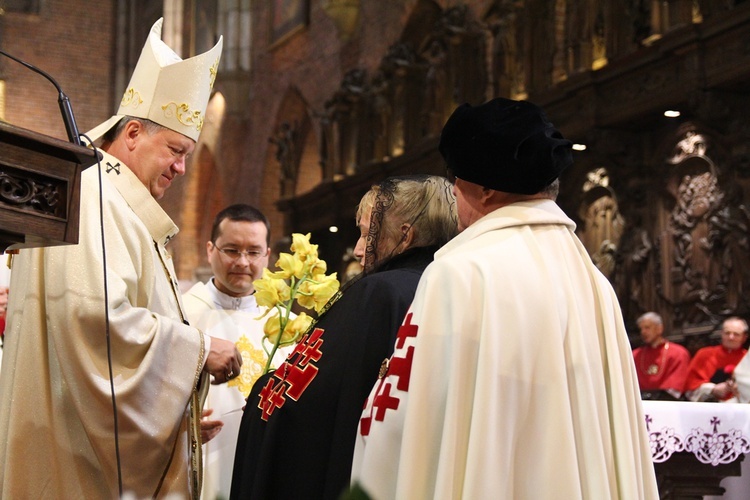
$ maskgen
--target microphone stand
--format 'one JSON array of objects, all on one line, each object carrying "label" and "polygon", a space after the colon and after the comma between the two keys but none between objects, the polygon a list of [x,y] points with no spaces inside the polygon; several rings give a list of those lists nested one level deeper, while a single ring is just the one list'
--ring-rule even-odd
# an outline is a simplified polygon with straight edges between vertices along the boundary
[{"label": "microphone stand", "polygon": [[83,144],[80,138],[76,122],[69,99],[57,82],[48,74],[40,69],[9,54],[4,51],[0,50],[0,54],[4,55],[9,58],[25,66],[35,72],[41,75],[51,82],[56,88],[59,94],[58,99],[59,106],[63,119],[69,141],[74,144],[82,146]]}]

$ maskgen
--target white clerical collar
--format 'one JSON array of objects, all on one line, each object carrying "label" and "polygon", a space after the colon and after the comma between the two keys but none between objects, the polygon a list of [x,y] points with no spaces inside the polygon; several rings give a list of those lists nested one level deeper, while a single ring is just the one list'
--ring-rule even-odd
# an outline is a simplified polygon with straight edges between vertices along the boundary
[{"label": "white clerical collar", "polygon": [[206,287],[213,302],[219,309],[244,311],[245,312],[260,313],[260,309],[258,306],[254,295],[250,295],[242,297],[233,297],[224,293],[217,289],[214,283],[214,278],[212,278],[206,283]]}]

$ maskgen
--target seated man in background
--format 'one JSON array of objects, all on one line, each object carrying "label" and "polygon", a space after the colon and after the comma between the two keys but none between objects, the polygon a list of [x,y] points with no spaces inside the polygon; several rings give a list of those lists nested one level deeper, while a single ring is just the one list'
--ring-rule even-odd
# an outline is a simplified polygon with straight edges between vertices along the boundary
[{"label": "seated man in background", "polygon": [[633,353],[640,390],[643,399],[659,399],[668,400],[677,399],[681,397],[688,371],[690,355],[687,349],[680,345],[664,339],[663,334],[664,327],[661,316],[654,312],[647,312],[638,318],[637,322],[644,345],[635,349]]},{"label": "seated man in background", "polygon": [[730,378],[734,368],[742,359],[747,351],[743,346],[747,338],[748,326],[746,321],[738,317],[730,317],[723,322],[721,344],[716,346],[709,346],[698,350],[690,363],[685,388],[685,396],[692,401],[722,401],[732,398],[734,383]]}]

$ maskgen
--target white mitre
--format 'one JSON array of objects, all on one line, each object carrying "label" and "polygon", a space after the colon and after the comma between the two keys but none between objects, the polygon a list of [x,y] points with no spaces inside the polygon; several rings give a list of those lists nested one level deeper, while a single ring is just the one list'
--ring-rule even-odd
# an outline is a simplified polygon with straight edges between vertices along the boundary
[{"label": "white mitre", "polygon": [[101,137],[125,116],[147,119],[197,141],[203,126],[205,113],[217,73],[223,42],[222,36],[213,48],[202,54],[183,60],[161,40],[163,18],[159,18],[152,27],[116,115],[94,128],[86,134],[92,142]]}]

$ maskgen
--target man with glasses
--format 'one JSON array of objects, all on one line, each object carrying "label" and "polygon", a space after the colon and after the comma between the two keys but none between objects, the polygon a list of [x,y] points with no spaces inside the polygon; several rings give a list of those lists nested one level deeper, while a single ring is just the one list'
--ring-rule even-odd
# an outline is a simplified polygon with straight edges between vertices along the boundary
[{"label": "man with glasses", "polygon": [[740,362],[747,352],[744,346],[748,336],[748,324],[744,319],[737,317],[729,317],[722,324],[721,345],[704,347],[698,350],[690,363],[687,378],[685,384],[685,393],[689,400],[700,402],[711,402],[728,400],[734,395],[735,385],[732,377],[734,368]]},{"label": "man with glasses", "polygon": [[[260,278],[269,261],[270,224],[265,215],[251,205],[235,204],[224,209],[215,216],[210,239],[206,245],[207,256],[214,276],[206,283],[196,283],[183,297],[190,322],[211,336],[234,342],[241,353],[244,361],[239,376],[222,385],[212,385],[207,398],[202,429],[204,443],[204,481],[202,499],[229,498],[236,442],[245,399],[257,378],[262,374],[267,358],[262,345],[264,320],[257,319],[264,313],[255,301],[253,281]],[[282,363],[290,348],[277,350],[274,360],[275,367]]]}]

